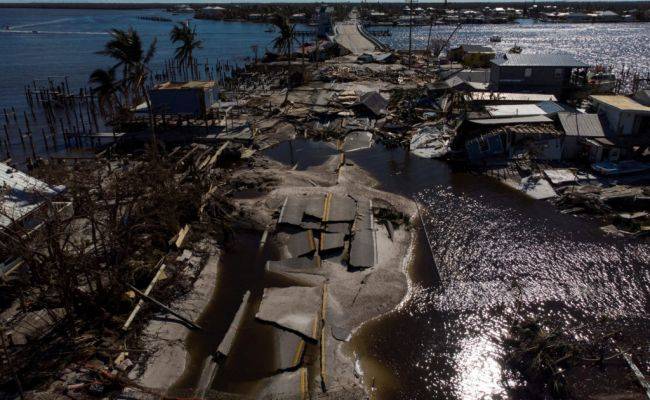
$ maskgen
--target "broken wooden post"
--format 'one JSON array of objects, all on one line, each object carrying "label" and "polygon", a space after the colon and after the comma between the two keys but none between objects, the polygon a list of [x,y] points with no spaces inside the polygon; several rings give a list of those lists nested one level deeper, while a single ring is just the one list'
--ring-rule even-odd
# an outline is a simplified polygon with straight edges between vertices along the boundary
[{"label": "broken wooden post", "polygon": [[144,293],[130,284],[127,284],[128,287],[141,297],[146,300],[161,308],[179,319],[193,329],[199,330],[203,329],[201,327],[172,309],[150,296]]}]

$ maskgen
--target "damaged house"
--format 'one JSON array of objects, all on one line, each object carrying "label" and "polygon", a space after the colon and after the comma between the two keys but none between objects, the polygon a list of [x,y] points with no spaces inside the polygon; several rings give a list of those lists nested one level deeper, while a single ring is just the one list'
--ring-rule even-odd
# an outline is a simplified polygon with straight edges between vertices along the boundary
[{"label": "damaged house", "polygon": [[473,68],[488,68],[491,60],[495,58],[496,55],[494,50],[488,46],[467,44],[462,44],[457,47],[450,49],[447,53],[447,58],[451,61],[459,62],[468,67]]},{"label": "damaged house", "polygon": [[500,158],[504,157],[508,159],[517,158],[526,154],[537,160],[559,160],[562,156],[562,141],[563,133],[551,123],[518,123],[493,127],[488,129],[485,133],[466,141],[465,146],[469,160],[474,161],[489,158]]},{"label": "damaged house", "polygon": [[599,116],[595,114],[561,112],[558,115],[559,122],[564,130],[565,135],[563,143],[563,159],[576,159],[581,158],[589,160],[591,162],[599,162],[604,160],[617,161],[625,151],[614,143],[611,138],[607,137]]},{"label": "damaged house", "polygon": [[[53,187],[41,181],[11,167],[4,163],[0,163],[0,229],[10,235],[28,234],[39,227],[46,216],[52,200],[65,191],[64,186]],[[9,273],[22,263],[17,260],[6,260],[6,255],[0,254],[0,275]]]},{"label": "damaged house", "polygon": [[503,54],[491,60],[490,85],[490,90],[499,91],[550,93],[560,95],[572,85],[575,81],[574,77],[585,72],[590,66],[568,55],[562,54]]}]

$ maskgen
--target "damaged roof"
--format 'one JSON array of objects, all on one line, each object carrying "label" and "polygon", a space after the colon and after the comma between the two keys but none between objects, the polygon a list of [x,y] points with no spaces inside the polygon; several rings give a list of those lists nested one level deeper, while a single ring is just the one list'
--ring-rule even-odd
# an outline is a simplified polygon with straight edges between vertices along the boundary
[{"label": "damaged roof", "polygon": [[386,109],[388,105],[388,100],[377,92],[369,92],[362,95],[356,106],[363,106],[373,113],[374,115],[379,116],[386,114]]},{"label": "damaged roof", "polygon": [[500,133],[522,135],[543,135],[562,136],[563,132],[559,131],[553,124],[547,123],[542,124],[522,124],[508,125],[496,128],[490,130],[489,134],[495,134]]},{"label": "damaged roof", "polygon": [[589,65],[577,60],[573,56],[566,54],[509,54],[508,52],[490,61],[494,64],[500,66],[531,67],[553,67],[578,68],[589,67]]},{"label": "damaged roof", "polygon": [[43,205],[46,200],[56,196],[64,191],[65,187],[61,186],[53,187],[39,180],[9,166],[0,162],[0,227],[8,227],[14,222],[24,218],[33,211]]},{"label": "damaged roof", "polygon": [[606,137],[600,120],[597,114],[574,113],[562,112],[558,114],[559,120],[567,136],[590,137]]}]

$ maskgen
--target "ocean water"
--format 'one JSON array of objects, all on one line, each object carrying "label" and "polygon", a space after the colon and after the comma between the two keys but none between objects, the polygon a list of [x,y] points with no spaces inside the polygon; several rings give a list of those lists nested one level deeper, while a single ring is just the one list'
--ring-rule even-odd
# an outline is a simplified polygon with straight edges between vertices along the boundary
[{"label": "ocean water", "polygon": [[[566,53],[574,55],[577,59],[589,64],[611,66],[618,70],[624,66],[640,72],[650,72],[650,23],[620,23],[572,24],[533,23],[529,21],[522,21],[523,23],[492,25],[464,25],[450,38],[450,45],[467,44],[481,44],[491,46],[498,52],[505,52],[515,45],[522,47],[524,53]],[[391,27],[392,36],[379,38],[394,48],[407,49],[409,38],[408,27]],[[422,26],[413,28],[413,47],[421,49],[425,48],[429,34],[429,26]],[[433,26],[431,37],[447,40],[456,26],[450,25]],[[494,35],[500,36],[503,40],[498,43],[490,43],[489,38]]]},{"label": "ocean water", "polygon": [[[0,13],[0,52],[3,56],[0,66],[0,109],[13,106],[19,109],[26,106],[24,102],[24,86],[35,80],[46,80],[50,77],[68,77],[71,89],[86,86],[90,73],[97,68],[108,68],[112,61],[104,56],[96,54],[109,38],[108,31],[113,28],[125,29],[131,26],[138,31],[146,44],[157,38],[157,52],[151,69],[159,68],[165,60],[173,56],[174,47],[167,38],[174,23],[191,18],[191,14],[173,15],[162,10],[75,10],[53,9],[2,9]],[[211,64],[228,61],[231,65],[243,63],[254,54],[251,45],[258,45],[260,54],[270,43],[273,34],[265,32],[266,26],[261,24],[199,20],[192,19],[204,47],[196,53],[201,63],[207,59]],[[159,16],[169,18],[174,22],[160,22],[137,19],[140,16]],[[6,26],[12,26],[8,32]]]}]

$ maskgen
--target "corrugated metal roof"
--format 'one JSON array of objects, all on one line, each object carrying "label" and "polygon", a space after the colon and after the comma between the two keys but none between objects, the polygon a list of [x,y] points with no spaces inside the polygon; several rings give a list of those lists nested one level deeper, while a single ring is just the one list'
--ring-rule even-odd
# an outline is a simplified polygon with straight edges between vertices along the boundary
[{"label": "corrugated metal roof", "polygon": [[505,101],[526,102],[556,101],[557,100],[555,96],[551,94],[518,93],[496,92],[473,92],[465,95],[465,101],[497,101],[501,102]]},{"label": "corrugated metal roof", "polygon": [[645,106],[630,98],[626,96],[620,95],[591,95],[590,98],[600,103],[608,105],[617,108],[621,110],[629,111],[650,112],[650,107]]},{"label": "corrugated metal roof", "polygon": [[507,118],[498,118],[480,119],[476,119],[470,120],[470,122],[482,125],[503,125],[523,123],[543,123],[552,122],[552,119],[542,115],[538,115],[536,116],[517,117]]},{"label": "corrugated metal roof", "polygon": [[533,67],[537,66],[542,67],[562,67],[571,68],[588,67],[589,65],[575,59],[573,56],[565,54],[504,54],[492,60],[492,63],[502,66],[512,66]]},{"label": "corrugated metal roof", "polygon": [[506,117],[521,117],[528,116],[545,115],[546,113],[545,111],[536,105],[532,104],[513,104],[511,105],[500,105],[486,106],[485,108],[488,113],[493,117],[497,118]]},{"label": "corrugated metal roof", "polygon": [[0,226],[4,227],[8,227],[15,221],[19,221],[37,208],[48,198],[55,196],[63,191],[65,187],[52,187],[41,181],[11,167],[3,163],[0,163]]},{"label": "corrugated metal roof", "polygon": [[560,121],[560,122],[567,136],[590,137],[606,137],[600,120],[597,114],[570,113],[566,112],[557,113]]}]

